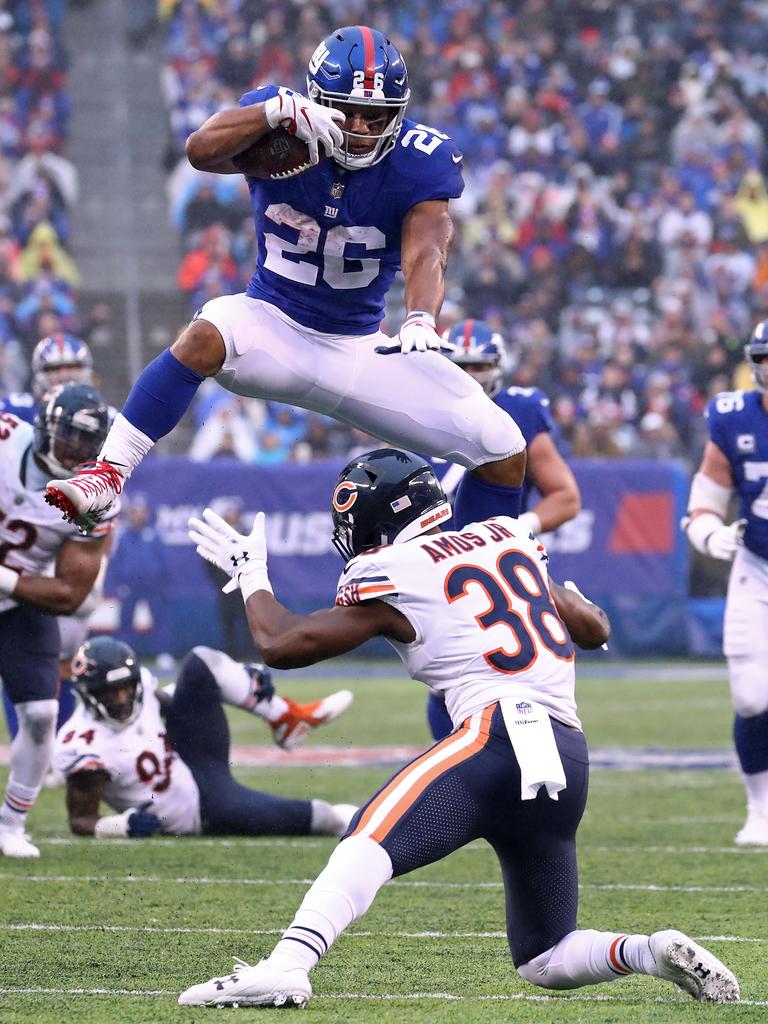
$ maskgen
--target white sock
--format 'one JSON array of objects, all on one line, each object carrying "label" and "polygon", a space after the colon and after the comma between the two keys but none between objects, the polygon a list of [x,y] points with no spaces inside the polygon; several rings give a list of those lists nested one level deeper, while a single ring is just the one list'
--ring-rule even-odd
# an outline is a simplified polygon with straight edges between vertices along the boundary
[{"label": "white sock", "polygon": [[126,479],[156,443],[152,439],[134,426],[119,412],[105,440],[104,446],[98,456],[98,460],[106,460],[120,468]]},{"label": "white sock", "polygon": [[768,818],[768,771],[764,771],[753,774],[745,774],[743,777],[747,793],[748,810],[751,812],[756,812]]},{"label": "white sock", "polygon": [[533,984],[550,989],[566,989],[615,980],[633,973],[657,975],[658,971],[648,943],[648,936],[590,930],[574,930],[559,941],[555,946],[518,968],[520,975]]},{"label": "white sock", "polygon": [[0,823],[10,828],[23,829],[27,814],[37,798],[50,763],[54,744],[56,719],[58,711],[58,700],[48,700],[23,702],[15,705],[19,728],[10,750],[10,772],[3,803],[0,809]]},{"label": "white sock", "polygon": [[287,702],[275,694],[265,699],[258,699],[259,685],[244,666],[221,651],[203,646],[196,646],[191,652],[201,659],[209,669],[217,684],[223,702],[250,712],[269,721],[275,721],[281,717],[288,708]]},{"label": "white sock", "polygon": [[292,923],[278,943],[269,958],[270,965],[279,971],[300,967],[309,972],[351,922],[364,914],[370,906],[378,891],[392,877],[392,863],[387,853],[369,837],[353,836],[337,845],[325,868],[307,893]]}]

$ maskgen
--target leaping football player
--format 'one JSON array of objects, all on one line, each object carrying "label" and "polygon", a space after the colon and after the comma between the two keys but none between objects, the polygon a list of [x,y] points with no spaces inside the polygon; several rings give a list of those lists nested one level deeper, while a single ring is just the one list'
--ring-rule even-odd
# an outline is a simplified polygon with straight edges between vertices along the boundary
[{"label": "leaping football player", "polygon": [[[709,437],[700,466],[693,479],[684,527],[691,544],[705,556],[733,562],[729,580],[724,625],[724,652],[727,659],[734,720],[733,735],[747,795],[747,819],[735,838],[735,844],[768,846],[768,319],[758,324],[745,348],[745,357],[751,368],[756,390],[720,393],[710,403],[706,412]],[[738,501],[737,519],[729,525],[725,523],[729,502],[735,490]]]},{"label": "leaping football player", "polygon": [[[261,665],[241,665],[219,650],[196,646],[183,662],[176,683],[162,690],[128,645],[109,637],[97,637],[84,643],[73,659],[73,680],[83,703],[59,732],[53,766],[66,777],[69,822],[72,833],[100,838],[141,838],[156,834],[189,835],[343,835],[355,808],[347,804],[332,805],[323,800],[290,799],[242,786],[231,775],[229,729],[221,702],[238,707],[270,723],[277,744],[291,750],[315,728],[338,718],[352,703],[351,691],[340,691],[305,706],[276,694],[268,671]],[[99,814],[102,799],[117,813]]]},{"label": "leaping football player", "polygon": [[75,526],[65,522],[42,498],[49,475],[67,476],[76,465],[95,456],[107,435],[109,410],[93,386],[70,382],[51,392],[38,409],[34,428],[9,413],[0,413],[0,676],[18,719],[18,731],[11,746],[9,777],[0,814],[0,854],[13,857],[38,857],[39,851],[26,834],[27,815],[36,800],[52,756],[58,707],[60,636],[57,616],[70,615],[80,607],[96,583],[117,505],[113,506],[90,537],[83,537]]},{"label": "leaping football player", "polygon": [[559,991],[645,973],[680,985],[697,1001],[725,1002],[739,999],[738,981],[722,963],[682,932],[666,929],[647,935],[576,928],[578,892],[575,836],[587,797],[588,757],[574,696],[574,642],[589,649],[602,645],[611,630],[604,611],[549,579],[545,548],[517,519],[501,516],[443,533],[436,527],[449,507],[435,475],[424,460],[399,450],[381,449],[355,459],[341,473],[333,495],[334,544],[345,560],[334,607],[306,616],[293,614],[273,596],[268,576],[263,512],[257,515],[251,535],[242,538],[210,510],[190,523],[190,535],[200,554],[233,575],[242,593],[252,634],[267,663],[284,669],[306,665],[347,652],[375,635],[388,638],[412,677],[443,691],[456,731],[396,773],[358,813],[272,953],[254,967],[240,962],[231,973],[188,989],[179,998],[181,1005],[303,1006],[312,995],[309,972],[348,926],[368,909],[380,888],[390,879],[441,859],[470,842],[485,838],[499,857],[506,893],[507,933],[513,960],[521,976],[534,985]]},{"label": "leaping football player", "polygon": [[[215,173],[240,173],[232,160],[273,129],[285,129],[308,145],[312,167],[297,176],[282,180],[248,178],[257,237],[256,269],[245,293],[209,300],[171,346],[141,372],[95,464],[82,468],[70,481],[52,481],[47,498],[83,529],[91,529],[119,494],[127,478],[159,438],[170,432],[186,411],[203,379],[213,375],[222,386],[237,394],[284,402],[326,414],[391,443],[455,461],[468,469],[456,497],[456,512],[462,521],[519,511],[525,465],[525,443],[519,428],[468,375],[439,355],[442,341],[434,326],[444,296],[444,272],[454,233],[448,202],[462,194],[461,154],[446,133],[404,118],[410,94],[406,65],[398,49],[380,32],[363,25],[339,28],[320,43],[309,61],[306,97],[272,84],[245,93],[238,108],[217,112],[187,139],[187,155],[194,168]],[[395,340],[381,333],[385,296],[397,271],[403,269],[407,315]]]}]

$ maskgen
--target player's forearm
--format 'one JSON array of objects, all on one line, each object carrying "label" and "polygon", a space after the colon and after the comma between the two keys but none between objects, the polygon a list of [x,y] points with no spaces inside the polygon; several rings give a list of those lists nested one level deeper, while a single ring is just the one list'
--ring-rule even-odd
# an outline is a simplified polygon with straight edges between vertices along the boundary
[{"label": "player's forearm", "polygon": [[604,610],[590,601],[550,580],[551,591],[558,613],[566,626],[574,643],[583,649],[597,649],[607,642],[611,633],[610,621]]},{"label": "player's forearm", "polygon": [[83,816],[70,816],[69,823],[70,830],[74,835],[83,836],[94,836],[97,823],[99,819],[98,814]]},{"label": "player's forearm", "polygon": [[58,615],[71,615],[80,607],[88,593],[89,587],[74,587],[66,581],[56,577],[34,576],[20,576],[9,595],[16,601],[29,605],[47,613]]},{"label": "player's forearm", "polygon": [[265,117],[263,104],[256,104],[240,108],[234,108],[220,111],[213,115],[196,131],[189,136],[186,142],[186,154],[189,161],[195,169],[211,171],[227,169],[227,160],[246,149],[271,129]]},{"label": "player's forearm", "polygon": [[420,251],[411,261],[409,266],[403,268],[406,280],[405,297],[405,306],[408,313],[418,311],[429,313],[436,319],[440,311],[444,296],[444,276],[447,259],[447,251],[443,251],[437,246],[431,246]]},{"label": "player's forearm", "polygon": [[549,492],[531,511],[536,514],[541,524],[541,532],[553,530],[576,516],[581,506],[580,496],[578,490],[567,487]]}]

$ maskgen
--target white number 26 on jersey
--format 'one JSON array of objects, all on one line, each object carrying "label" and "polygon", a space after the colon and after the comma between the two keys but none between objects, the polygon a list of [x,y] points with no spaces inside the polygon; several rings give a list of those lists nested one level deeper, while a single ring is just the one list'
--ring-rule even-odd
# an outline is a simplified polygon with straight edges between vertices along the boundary
[{"label": "white number 26 on jersey", "polygon": [[[266,255],[265,268],[289,280],[312,286],[317,285],[319,276],[333,289],[350,289],[366,287],[379,275],[380,260],[375,258],[350,258],[344,254],[348,244],[362,245],[365,250],[385,248],[386,240],[384,233],[374,226],[336,226],[327,232],[322,248],[320,247],[321,227],[311,216],[296,210],[288,204],[280,203],[267,206],[266,216],[275,223],[292,228],[296,233],[296,242],[290,242],[272,233],[265,232]],[[322,266],[301,257],[310,254],[319,254]]]}]

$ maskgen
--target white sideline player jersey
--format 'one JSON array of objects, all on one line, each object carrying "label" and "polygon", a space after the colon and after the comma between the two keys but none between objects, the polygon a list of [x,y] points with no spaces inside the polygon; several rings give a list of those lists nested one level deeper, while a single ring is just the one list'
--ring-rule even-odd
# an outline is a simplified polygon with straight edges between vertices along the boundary
[{"label": "white sideline player jersey", "polygon": [[[32,448],[33,430],[31,425],[8,413],[1,413],[0,418],[0,563],[24,575],[53,575],[57,555],[63,543],[70,540],[86,542],[105,535],[111,528],[111,521],[119,510],[119,504],[111,510],[107,520],[99,525],[96,531],[87,537],[82,536],[74,525],[63,520],[60,510],[45,503],[43,495],[49,476],[38,468],[34,461]],[[0,601],[0,614],[18,605],[12,598],[2,597]]]},{"label": "white sideline player jersey", "polygon": [[413,625],[417,638],[409,645],[390,640],[412,677],[443,693],[455,727],[474,713],[502,698],[539,702],[554,719],[580,729],[575,700],[574,646],[549,593],[546,550],[516,519],[503,516],[472,524],[459,531],[423,536],[360,555],[350,561],[340,577],[336,605],[358,604],[371,599],[384,600],[398,609]]},{"label": "white sideline player jersey", "polygon": [[80,771],[101,770],[110,774],[104,793],[105,801],[119,814],[131,807],[149,809],[161,819],[163,833],[178,835],[200,834],[201,830],[198,788],[189,768],[167,742],[165,724],[160,713],[160,704],[156,696],[157,680],[142,666],[143,697],[141,709],[135,721],[121,730],[113,729],[98,719],[82,703],[57,734],[53,766],[67,777]]}]

